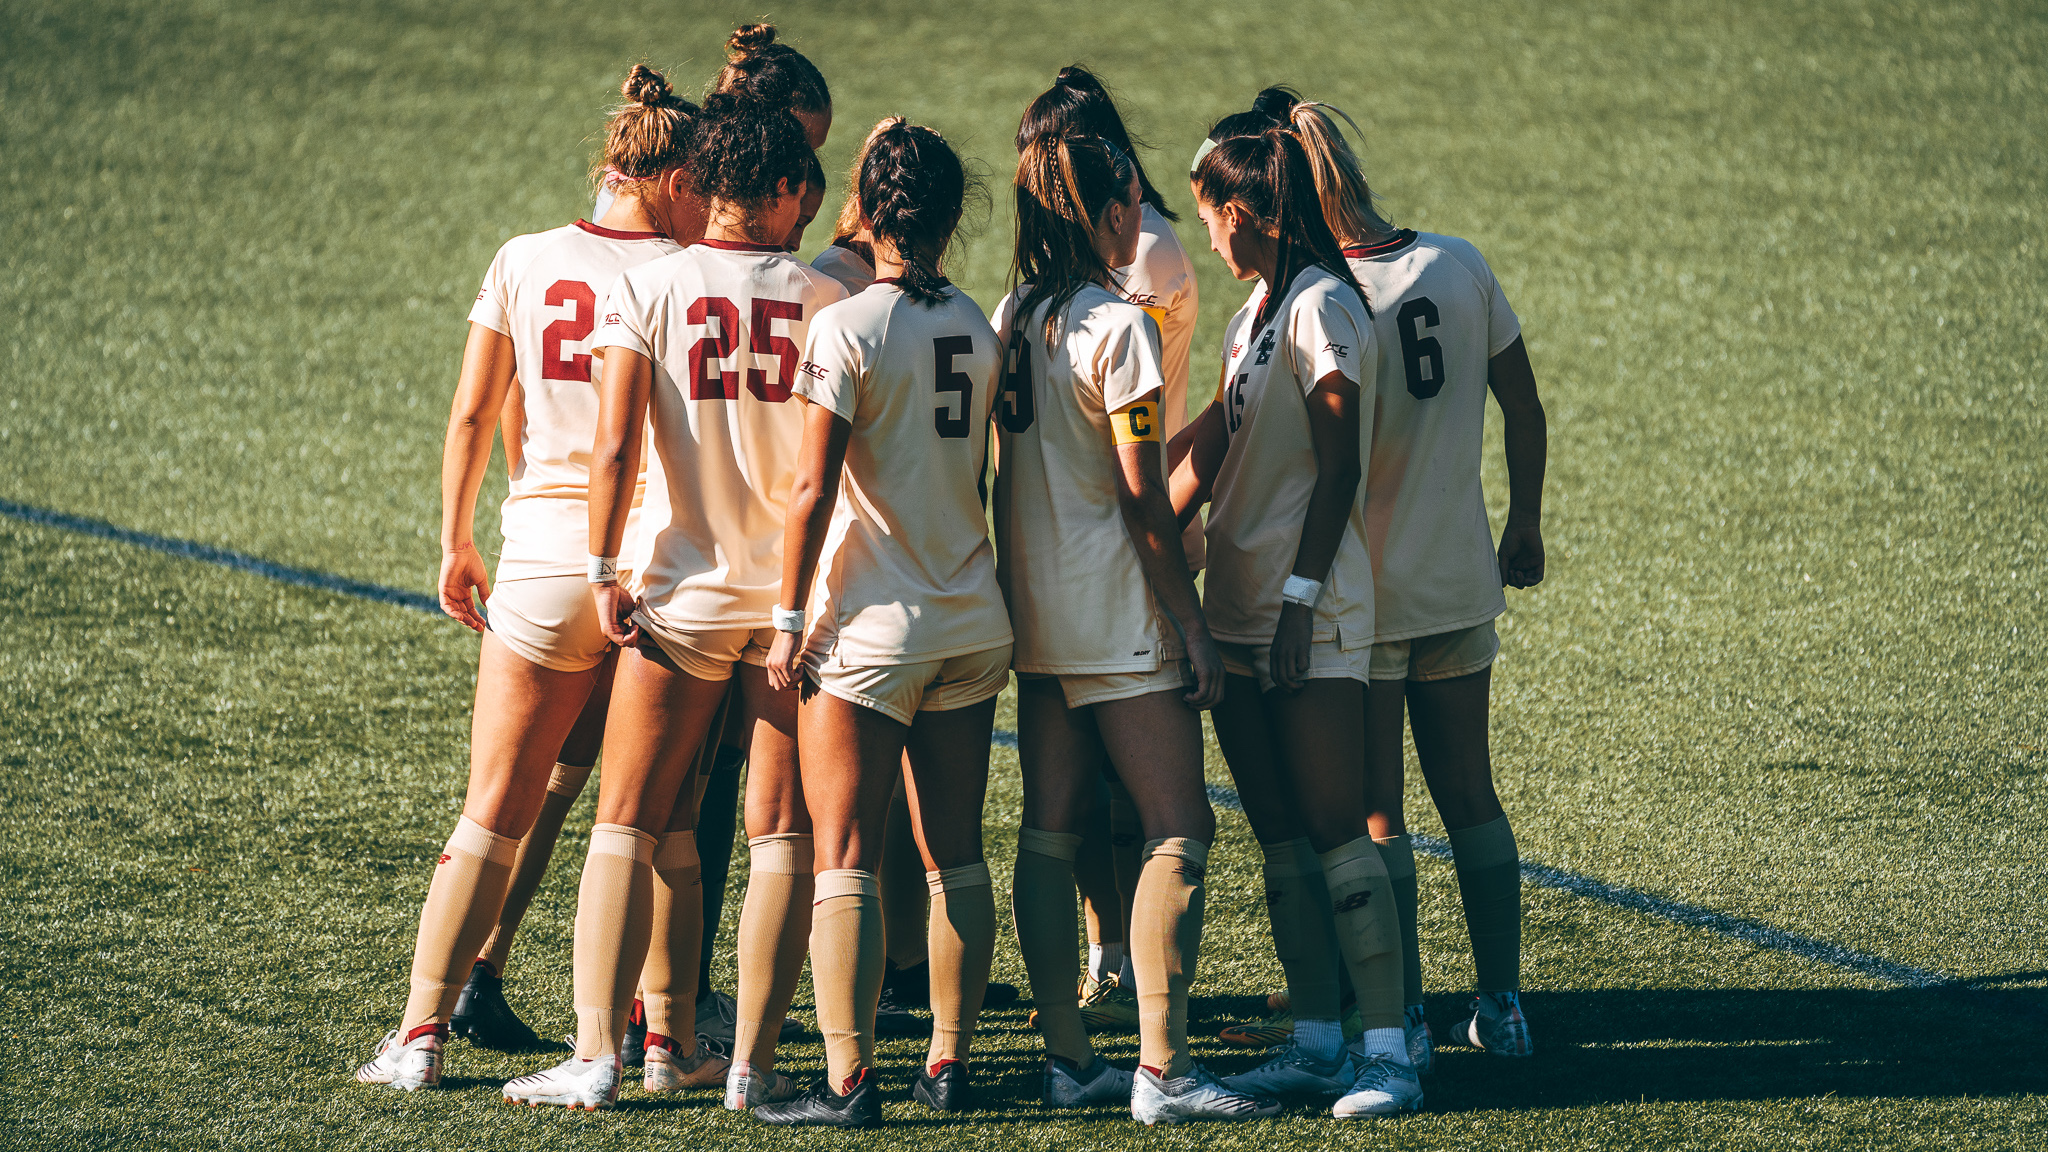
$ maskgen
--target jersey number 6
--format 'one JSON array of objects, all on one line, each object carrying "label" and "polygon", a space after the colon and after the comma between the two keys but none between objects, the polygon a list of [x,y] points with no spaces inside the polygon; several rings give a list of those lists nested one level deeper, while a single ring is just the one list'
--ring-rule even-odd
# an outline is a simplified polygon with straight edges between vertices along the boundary
[{"label": "jersey number 6", "polygon": [[1417,297],[1403,304],[1397,315],[1407,386],[1412,396],[1418,399],[1431,399],[1439,393],[1445,381],[1444,359],[1440,343],[1436,338],[1419,334],[1421,328],[1433,328],[1439,324],[1439,312],[1436,305],[1427,297]]},{"label": "jersey number 6", "polygon": [[940,438],[968,438],[970,434],[973,378],[954,369],[954,357],[973,354],[972,336],[957,335],[934,338],[935,374],[935,388],[938,395],[954,394],[954,398],[946,401],[934,409],[935,428]]}]

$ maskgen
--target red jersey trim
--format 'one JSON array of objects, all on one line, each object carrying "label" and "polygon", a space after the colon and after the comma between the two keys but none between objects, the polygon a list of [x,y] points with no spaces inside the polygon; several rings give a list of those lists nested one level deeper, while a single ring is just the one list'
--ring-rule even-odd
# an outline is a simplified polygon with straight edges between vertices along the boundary
[{"label": "red jersey trim", "polygon": [[787,250],[779,245],[748,243],[744,242],[716,240],[707,238],[698,240],[696,244],[729,251],[760,253],[787,254]]},{"label": "red jersey trim", "polygon": [[1375,245],[1342,249],[1342,255],[1348,259],[1370,258],[1387,254],[1413,243],[1417,237],[1417,233],[1411,229],[1402,229],[1389,239]]},{"label": "red jersey trim", "polygon": [[625,240],[667,239],[666,233],[647,231],[625,231],[606,228],[580,219],[574,222],[574,226],[588,233],[607,238]]}]

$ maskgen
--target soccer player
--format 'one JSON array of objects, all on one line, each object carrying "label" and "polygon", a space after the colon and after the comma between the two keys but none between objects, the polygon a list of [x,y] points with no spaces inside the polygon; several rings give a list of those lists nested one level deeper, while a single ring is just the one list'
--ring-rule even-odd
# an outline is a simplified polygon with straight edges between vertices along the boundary
[{"label": "soccer player", "polygon": [[833,241],[812,263],[814,267],[839,281],[849,294],[858,294],[874,281],[876,274],[873,262],[872,237],[860,224],[859,181],[867,153],[878,136],[904,122],[902,117],[892,116],[879,121],[868,135],[849,170],[847,194],[835,223]]},{"label": "soccer player", "polygon": [[[605,350],[592,468],[589,573],[606,633],[623,648],[607,728],[597,816],[579,895],[575,955],[576,1052],[556,1067],[506,1084],[508,1100],[596,1108],[616,1101],[621,1037],[638,977],[647,995],[647,1064],[675,1062],[682,1077],[691,1072],[677,1048],[691,1021],[669,1019],[665,1006],[691,1004],[696,966],[679,962],[641,974],[657,884],[672,904],[666,951],[677,958],[698,954],[699,861],[694,845],[694,763],[733,677],[756,724],[750,759],[749,823],[759,790],[795,786],[789,716],[770,692],[763,669],[779,582],[783,510],[800,430],[797,411],[787,404],[808,323],[820,308],[844,296],[838,285],[785,253],[782,246],[796,220],[813,153],[798,120],[783,108],[729,94],[708,97],[690,140],[692,186],[711,213],[702,242],[621,275],[607,296],[592,346]],[[754,884],[769,870],[787,880],[776,893],[749,890],[744,917],[779,899],[764,955],[741,954],[739,1042],[762,1041],[771,1060],[776,1027],[747,1032],[753,1019],[779,1021],[795,985],[803,949],[789,927],[808,927],[808,826],[754,840]],[[629,486],[643,455],[643,430],[654,448],[649,487],[661,491],[665,516],[646,524],[621,564]],[[749,1098],[795,1094],[789,1078],[749,1063],[763,1054],[735,1052],[727,1088]],[[801,815],[800,793],[782,811]],[[750,992],[767,1010],[749,1014]]]},{"label": "soccer player", "polygon": [[[1158,325],[1118,293],[1115,269],[1131,264],[1142,228],[1142,187],[1124,150],[1098,138],[1040,135],[1025,143],[1016,172],[1015,290],[997,307],[996,326],[1004,345],[995,512],[1002,581],[1016,635],[1024,809],[1014,876],[1013,915],[1046,1049],[1043,1102],[1060,1108],[1128,1101],[1133,1117],[1146,1123],[1270,1116],[1279,1103],[1228,1090],[1193,1060],[1186,1036],[1186,1001],[1199,947],[1207,854],[1215,826],[1203,786],[1200,711],[1218,702],[1222,666],[1200,607],[1167,494],[1161,442],[1163,382]],[[1128,786],[1148,836],[1130,941],[1140,1013],[1140,1066],[1134,1076],[1096,1057],[1075,1000],[1073,867],[1088,795],[1108,763]]]},{"label": "soccer player", "polygon": [[803,693],[799,724],[803,785],[815,828],[818,873],[810,954],[828,1071],[814,1089],[792,1102],[759,1106],[755,1116],[773,1124],[860,1127],[880,1124],[880,1090],[873,1067],[874,1021],[885,954],[878,871],[890,799],[908,753],[910,813],[931,899],[928,941],[934,1028],[911,1098],[941,1112],[970,1106],[969,1047],[993,955],[996,913],[979,835],[996,698],[1008,681],[1011,639],[980,496],[999,348],[981,309],[939,270],[969,189],[960,160],[936,131],[898,121],[869,140],[857,185],[863,229],[871,235],[878,279],[867,290],[822,312],[811,326],[796,395],[803,403],[804,436],[788,509],[777,634],[767,667],[773,685]]},{"label": "soccer player", "polygon": [[[1052,86],[1033,100],[1022,117],[1016,139],[1019,151],[1042,134],[1091,136],[1113,143],[1135,165],[1141,190],[1141,233],[1135,258],[1117,269],[1116,291],[1146,310],[1160,327],[1164,384],[1161,405],[1163,440],[1170,441],[1187,424],[1189,360],[1198,311],[1198,287],[1193,265],[1172,226],[1177,217],[1150,181],[1115,102],[1096,76],[1078,64],[1060,70]],[[1090,787],[1091,810],[1076,863],[1076,880],[1084,898],[1091,958],[1082,983],[1082,1016],[1091,1029],[1135,1030],[1138,1022],[1131,967],[1125,946],[1127,921],[1133,909],[1143,835],[1131,797],[1112,771],[1106,785]],[[1183,533],[1183,548],[1192,571],[1202,568],[1205,540],[1197,522]]]},{"label": "soccer player", "polygon": [[[563,813],[591,770],[601,735],[615,660],[577,556],[588,551],[587,453],[599,408],[590,368],[590,336],[598,321],[598,296],[622,271],[679,250],[669,237],[702,231],[702,204],[688,191],[687,140],[695,107],[677,96],[661,74],[636,65],[608,122],[603,164],[620,178],[620,194],[598,225],[584,222],[510,240],[494,258],[475,304],[444,451],[441,603],[446,613],[483,634],[473,720],[471,776],[461,817],[441,856],[422,912],[405,1014],[355,1077],[409,1090],[438,1086],[451,1014],[463,981],[500,918],[516,872],[526,883],[521,909],[544,867]],[[520,399],[510,491],[501,511],[504,542],[495,590],[472,540],[471,525],[497,419],[516,385]],[[635,531],[641,481],[637,471],[622,476],[619,502],[623,532]],[[529,837],[541,813],[549,813],[552,825]]]},{"label": "soccer player", "polygon": [[[1323,219],[1307,155],[1290,131],[1226,140],[1200,158],[1192,179],[1201,219],[1234,278],[1262,283],[1226,328],[1224,387],[1191,430],[1188,454],[1174,476],[1175,505],[1185,517],[1211,499],[1206,609],[1228,671],[1224,703],[1214,711],[1218,737],[1268,862],[1269,908],[1297,1019],[1291,1043],[1267,1064],[1226,1081],[1246,1091],[1339,1097],[1333,1110],[1338,1117],[1388,1114],[1419,1107],[1423,1093],[1405,1046],[1399,930],[1388,867],[1372,840],[1365,801],[1366,709],[1375,609],[1361,479],[1370,458],[1369,392],[1379,360],[1371,308]],[[1338,954],[1350,972],[1365,1030],[1355,1048],[1345,1043],[1339,1017]],[[1331,916],[1290,915],[1289,887],[1331,907]]]}]

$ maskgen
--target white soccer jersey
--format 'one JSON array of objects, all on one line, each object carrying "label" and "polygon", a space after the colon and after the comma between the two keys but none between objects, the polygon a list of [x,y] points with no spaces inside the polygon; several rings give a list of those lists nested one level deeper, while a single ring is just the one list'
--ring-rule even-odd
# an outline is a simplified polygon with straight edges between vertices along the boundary
[{"label": "white soccer jersey", "polygon": [[[802,420],[798,406],[787,403],[800,365],[809,322],[820,308],[845,297],[838,284],[777,247],[706,240],[622,274],[610,291],[592,347],[629,349],[653,360],[654,378],[648,416],[654,462],[648,474],[666,493],[666,515],[650,515],[621,565],[633,567],[635,591],[656,623],[684,628],[765,626],[779,594],[784,513],[801,438]],[[650,514],[663,502],[649,499]]]},{"label": "white soccer jersey", "polygon": [[[1199,293],[1195,270],[1171,223],[1148,203],[1141,208],[1141,233],[1134,263],[1117,270],[1123,294],[1151,315],[1160,328],[1162,365],[1165,388],[1162,400],[1164,439],[1169,440],[1189,423],[1188,406],[1190,356],[1197,320]],[[1201,519],[1198,515],[1183,534],[1183,546],[1191,568],[1200,569],[1205,563],[1205,542]]]},{"label": "white soccer jersey", "polygon": [[[1209,559],[1204,605],[1211,632],[1220,641],[1269,646],[1278,626],[1284,584],[1296,560],[1310,497],[1318,475],[1306,400],[1320,380],[1334,371],[1361,385],[1359,465],[1369,468],[1372,432],[1371,383],[1378,361],[1373,323],[1356,291],[1328,271],[1314,265],[1300,271],[1263,329],[1251,331],[1264,291],[1259,289],[1226,327],[1224,409],[1229,445],[1215,481],[1208,519]],[[1374,595],[1371,562],[1364,531],[1365,486],[1361,482],[1344,535],[1314,610],[1313,641],[1337,641],[1346,649],[1370,645],[1374,639]]]},{"label": "white soccer jersey", "polygon": [[1506,607],[1480,481],[1489,361],[1520,336],[1519,322],[1489,267],[1475,247],[1463,239],[1405,230],[1380,245],[1346,250],[1347,261],[1373,302],[1379,346],[1377,389],[1379,417],[1367,479],[1367,531],[1374,563],[1378,638],[1383,641],[1410,639],[1470,627],[1499,615]]},{"label": "white soccer jersey", "polygon": [[954,287],[929,308],[910,299],[889,279],[820,312],[812,324],[795,393],[851,422],[839,500],[823,551],[810,609],[814,622],[807,649],[848,666],[919,663],[1001,647],[1011,642],[1011,627],[997,581],[981,493],[999,353],[996,337],[974,300]]},{"label": "white soccer jersey", "polygon": [[857,251],[836,243],[830,245],[813,260],[811,266],[838,281],[849,294],[859,294],[875,281],[875,269]]},{"label": "white soccer jersey", "polygon": [[[525,418],[519,456],[501,512],[504,543],[496,575],[498,581],[583,573],[587,565],[589,464],[598,410],[589,341],[598,320],[599,295],[625,270],[680,249],[659,233],[617,231],[578,221],[572,225],[510,239],[491,264],[468,319],[512,338]],[[645,480],[637,481],[627,536],[634,534]]]},{"label": "white soccer jersey", "polygon": [[1029,316],[1013,316],[1013,296],[998,305],[995,325],[1006,356],[996,408],[998,447],[995,524],[1003,585],[1015,635],[1015,668],[1022,672],[1072,674],[1155,670],[1162,661],[1162,642],[1178,648],[1179,636],[1164,622],[1121,517],[1111,416],[1163,386],[1157,328],[1141,309],[1098,285],[1083,287],[1068,304],[1049,353],[1043,335],[1044,305]]}]

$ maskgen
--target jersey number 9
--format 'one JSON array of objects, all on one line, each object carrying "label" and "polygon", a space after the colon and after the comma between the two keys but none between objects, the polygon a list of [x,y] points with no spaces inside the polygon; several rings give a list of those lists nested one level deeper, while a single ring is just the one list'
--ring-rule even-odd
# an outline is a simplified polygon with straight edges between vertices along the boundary
[{"label": "jersey number 9", "polygon": [[1016,435],[1027,431],[1035,421],[1035,403],[1029,359],[1031,344],[1029,337],[1020,332],[1013,336],[1001,382],[997,408],[1000,425],[1006,431]]}]

